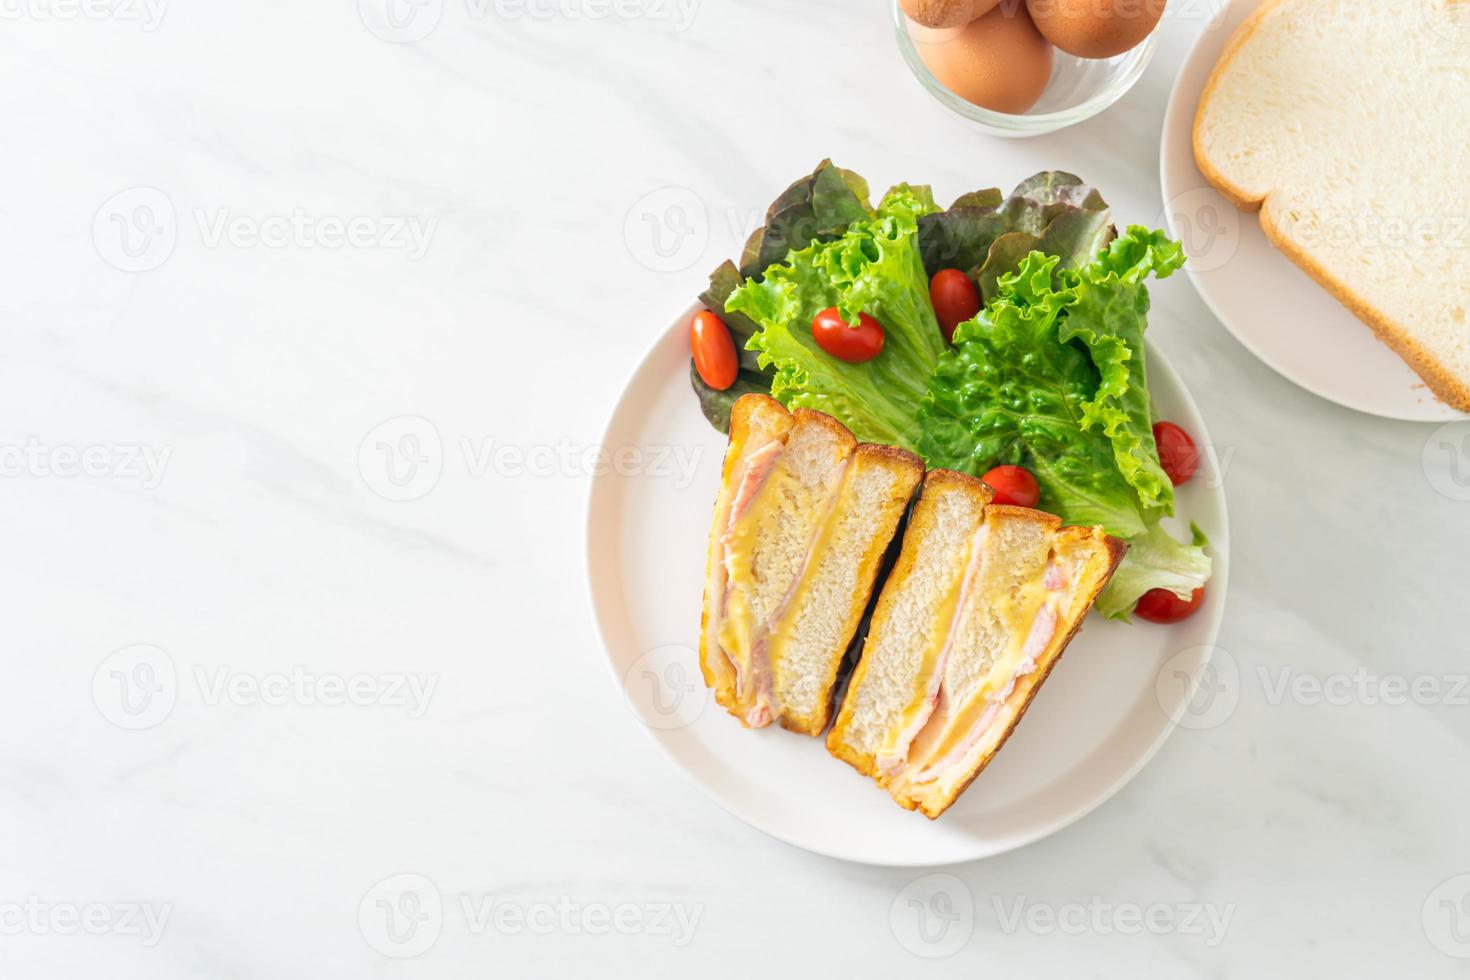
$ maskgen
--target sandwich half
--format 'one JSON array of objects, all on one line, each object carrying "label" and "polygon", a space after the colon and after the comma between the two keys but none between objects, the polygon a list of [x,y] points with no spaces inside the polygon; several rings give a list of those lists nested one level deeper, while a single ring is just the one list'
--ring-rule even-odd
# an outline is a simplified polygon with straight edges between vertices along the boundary
[{"label": "sandwich half", "polygon": [[925,479],[923,492],[910,520],[899,559],[878,600],[865,647],[827,742],[829,752],[877,780],[901,806],[936,819],[957,799],[1005,743],[1122,557],[1126,546],[1097,528],[1061,527],[1058,517],[1026,508],[991,504],[991,488],[974,478],[946,470],[932,470]]},{"label": "sandwich half", "polygon": [[750,728],[778,723],[793,731],[819,736],[828,725],[839,668],[867,607],[884,555],[925,469],[920,458],[898,448],[860,444],[844,426],[823,413],[797,408],[793,414],[767,395],[747,394],[734,403],[729,442],[709,542],[700,650],[701,672],[717,701]]}]

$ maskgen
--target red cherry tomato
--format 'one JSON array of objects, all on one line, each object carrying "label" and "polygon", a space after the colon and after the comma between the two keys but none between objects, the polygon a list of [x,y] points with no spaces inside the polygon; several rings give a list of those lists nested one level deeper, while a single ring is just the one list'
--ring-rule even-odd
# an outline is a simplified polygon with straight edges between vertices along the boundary
[{"label": "red cherry tomato", "polygon": [[876,319],[865,313],[860,313],[858,324],[849,324],[842,320],[838,309],[834,307],[822,311],[814,317],[812,325],[813,338],[822,349],[834,357],[850,363],[861,363],[874,359],[883,350],[886,336],[883,328]]},{"label": "red cherry tomato", "polygon": [[981,479],[996,492],[992,503],[1033,508],[1039,503],[1040,493],[1037,481],[1033,475],[1023,467],[1011,465],[1003,465],[989,470]]},{"label": "red cherry tomato", "polygon": [[1140,618],[1154,623],[1167,624],[1176,623],[1191,616],[1202,606],[1205,594],[1204,586],[1193,591],[1191,598],[1187,600],[1181,599],[1169,590],[1160,588],[1151,590],[1142,596],[1135,607],[1135,612]]},{"label": "red cherry tomato", "polygon": [[701,379],[714,390],[725,390],[732,386],[737,378],[739,366],[737,353],[729,330],[720,318],[708,310],[696,314],[690,323],[690,345],[696,369]]},{"label": "red cherry tomato", "polygon": [[1199,452],[1193,440],[1185,430],[1172,422],[1158,422],[1152,427],[1161,464],[1165,472],[1176,487],[1187,483],[1197,471],[1199,460]]},{"label": "red cherry tomato", "polygon": [[930,284],[930,299],[945,340],[952,343],[955,330],[959,324],[974,317],[981,308],[979,292],[970,277],[959,269],[943,269],[935,274]]}]

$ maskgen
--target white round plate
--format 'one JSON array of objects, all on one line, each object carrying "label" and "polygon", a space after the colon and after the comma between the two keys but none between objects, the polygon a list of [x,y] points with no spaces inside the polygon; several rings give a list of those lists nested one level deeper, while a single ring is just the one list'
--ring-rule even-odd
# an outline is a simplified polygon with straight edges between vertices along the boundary
[{"label": "white round plate", "polygon": [[1211,188],[1193,161],[1192,130],[1198,102],[1212,70],[1237,27],[1258,7],[1258,0],[1228,0],[1196,42],[1178,74],[1165,116],[1161,153],[1161,174],[1166,220],[1171,234],[1183,242],[1189,260],[1185,267],[1208,306],[1243,345],[1282,376],[1329,401],[1373,415],[1408,421],[1442,421],[1466,416],[1438,400],[1419,377],[1366,326],[1275,247],[1262,232],[1256,215],[1243,214]]},{"label": "white round plate", "polygon": [[[958,802],[936,822],[898,807],[875,783],[826,753],[822,740],[773,728],[748,731],[714,702],[700,679],[697,657],[706,544],[727,439],[705,422],[689,384],[687,325],[693,306],[668,327],[637,368],[614,410],[604,441],[608,464],[592,481],[588,522],[588,576],[593,612],[614,675],[633,713],[674,762],[728,811],[770,835],[813,852],[874,865],[921,866],[973,860],[1017,848],[1057,831],[1097,807],[1138,772],[1175,727],[1214,723],[1235,689],[1212,673],[1196,699],[1223,613],[1228,571],[1228,526],[1216,459],[1206,451],[1199,474],[1179,492],[1178,514],[1199,524],[1211,538],[1217,565],[1206,606],[1193,618],[1170,627],[1109,622],[1094,613],[1075,639],[1003,751]],[[1202,447],[1211,445],[1195,404],[1156,347],[1149,346],[1150,383],[1158,412],[1192,432]]]}]

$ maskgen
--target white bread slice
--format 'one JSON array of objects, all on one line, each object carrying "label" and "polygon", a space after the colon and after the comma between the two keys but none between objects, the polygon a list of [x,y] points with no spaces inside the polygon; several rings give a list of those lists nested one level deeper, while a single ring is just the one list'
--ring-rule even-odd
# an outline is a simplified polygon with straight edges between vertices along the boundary
[{"label": "white bread slice", "polygon": [[928,476],[897,566],[881,594],[868,640],[828,742],[829,751],[879,781],[900,805],[936,819],[960,796],[1009,737],[1124,553],[1125,545],[1095,528],[1061,528],[1057,517],[1024,508],[988,504],[990,490],[971,478],[935,470]]},{"label": "white bread slice", "polygon": [[826,727],[838,668],[867,605],[882,558],[924,469],[919,458],[896,448],[858,445],[848,429],[822,413],[801,409],[792,414],[766,395],[746,395],[736,402],[732,414],[731,439],[711,533],[701,641],[701,670],[720,703],[749,727],[761,727],[776,721],[793,730],[819,735]]},{"label": "white bread slice", "polygon": [[1243,211],[1260,211],[1261,227],[1275,244],[1368,325],[1422,377],[1434,394],[1458,409],[1470,411],[1470,154],[1470,0],[1266,0],[1231,38],[1201,97],[1193,132],[1195,160],[1209,182]]}]

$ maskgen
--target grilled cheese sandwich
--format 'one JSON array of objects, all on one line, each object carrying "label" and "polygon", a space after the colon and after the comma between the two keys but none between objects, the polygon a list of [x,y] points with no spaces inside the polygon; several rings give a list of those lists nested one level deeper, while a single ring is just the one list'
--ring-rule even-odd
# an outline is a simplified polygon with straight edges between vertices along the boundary
[{"label": "grilled cheese sandwich", "polygon": [[1056,516],[1024,508],[990,504],[994,493],[981,481],[949,470],[930,471],[905,536],[902,552],[879,597],[868,638],[827,743],[830,752],[878,781],[900,805],[936,818],[958,798],[1008,738],[1123,555],[1126,546],[1097,528],[1062,527]]},{"label": "grilled cheese sandwich", "polygon": [[732,410],[730,436],[709,542],[700,651],[701,670],[717,701],[750,728],[778,723],[794,731],[818,736],[827,728],[839,669],[872,594],[883,556],[924,472],[917,456],[896,448],[861,444],[838,421],[820,413],[798,408],[793,414],[767,395],[749,394],[739,399]]}]

